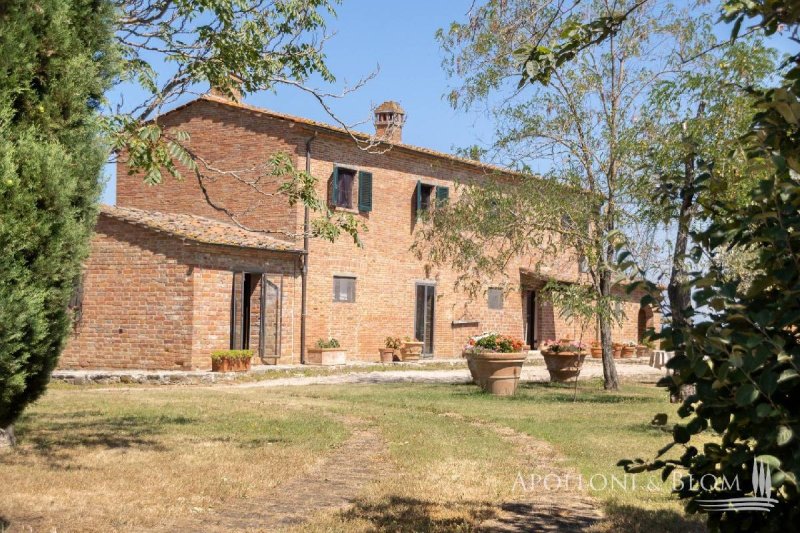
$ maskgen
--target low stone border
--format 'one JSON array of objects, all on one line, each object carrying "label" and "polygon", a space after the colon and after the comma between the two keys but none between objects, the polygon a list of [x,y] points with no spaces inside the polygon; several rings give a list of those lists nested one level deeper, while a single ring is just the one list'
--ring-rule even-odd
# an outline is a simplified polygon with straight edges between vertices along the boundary
[{"label": "low stone border", "polygon": [[371,362],[355,362],[342,366],[312,366],[295,364],[291,365],[254,365],[249,372],[231,372],[225,373],[206,371],[166,371],[122,370],[58,370],[53,372],[50,380],[73,385],[100,384],[104,385],[113,384],[187,385],[222,383],[245,380],[249,377],[272,373],[286,374],[286,377],[305,377],[302,371],[320,371],[323,375],[328,371],[332,374],[347,374],[349,370],[357,373],[380,367],[393,370],[424,370],[425,365],[450,365],[457,368],[467,365],[463,359],[429,359],[424,361],[387,363]]}]

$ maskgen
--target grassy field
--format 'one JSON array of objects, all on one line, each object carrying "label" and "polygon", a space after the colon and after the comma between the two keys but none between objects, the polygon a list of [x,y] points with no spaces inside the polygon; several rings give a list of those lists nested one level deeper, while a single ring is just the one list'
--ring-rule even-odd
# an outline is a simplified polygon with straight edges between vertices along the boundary
[{"label": "grassy field", "polygon": [[[337,472],[346,472],[348,460],[364,461],[349,448],[354,432],[368,432],[380,440],[369,468],[376,474],[355,494],[355,504],[346,510],[326,509],[308,513],[306,522],[293,528],[304,531],[359,530],[471,530],[507,503],[537,497],[535,493],[520,493],[518,480],[548,474],[547,467],[531,472],[523,449],[497,431],[508,427],[536,442],[546,442],[587,480],[597,475],[624,479],[616,463],[620,458],[649,457],[671,438],[648,423],[656,412],[675,413],[664,392],[649,384],[626,384],[620,393],[605,393],[598,382],[584,382],[574,403],[571,388],[538,384],[525,386],[515,398],[496,398],[477,392],[475,386],[406,384],[314,386],[281,388],[187,387],[96,390],[70,386],[53,389],[25,415],[16,428],[20,444],[14,451],[0,455],[0,517],[10,530],[89,531],[175,530],[197,522],[198,517],[233,516],[248,503],[291,498],[285,487],[302,488],[305,476],[318,483],[328,461],[340,461]],[[604,487],[597,476],[592,493],[606,517],[592,531],[660,531],[685,533],[702,529],[697,521],[684,518],[679,504],[669,496],[669,486],[638,477],[636,490]]]}]

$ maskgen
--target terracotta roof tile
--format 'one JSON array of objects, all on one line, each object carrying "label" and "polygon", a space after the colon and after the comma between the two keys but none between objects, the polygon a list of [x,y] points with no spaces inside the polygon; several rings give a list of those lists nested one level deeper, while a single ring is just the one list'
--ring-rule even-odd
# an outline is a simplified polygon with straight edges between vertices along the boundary
[{"label": "terracotta roof tile", "polygon": [[120,221],[167,233],[176,237],[207,244],[219,245],[298,253],[302,253],[301,249],[294,247],[292,243],[280,240],[260,232],[248,230],[235,225],[196,215],[167,213],[108,205],[102,204],[100,208],[100,213]]}]

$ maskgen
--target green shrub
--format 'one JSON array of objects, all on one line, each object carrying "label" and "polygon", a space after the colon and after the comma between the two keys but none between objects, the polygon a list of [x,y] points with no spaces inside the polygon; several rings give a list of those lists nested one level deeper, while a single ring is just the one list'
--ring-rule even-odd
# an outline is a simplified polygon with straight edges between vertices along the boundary
[{"label": "green shrub", "polygon": [[[101,171],[109,152],[103,142],[99,107],[117,66],[112,24],[116,3],[108,0],[9,0],[0,2],[0,152],[0,342],[0,429],[14,422],[26,407],[43,393],[80,309],[79,291],[81,264],[88,253],[88,246],[96,217]],[[76,295],[71,311],[68,307],[72,294]]]},{"label": "green shrub", "polygon": [[211,356],[213,360],[224,359],[249,359],[253,357],[253,351],[248,349],[246,350],[217,350],[212,352]]},{"label": "green shrub", "polygon": [[323,339],[319,339],[316,344],[317,348],[324,349],[330,349],[339,348],[340,344],[338,340],[334,338],[331,338],[327,340]]},{"label": "green shrub", "polygon": [[385,338],[385,345],[387,349],[400,349],[402,345],[402,340],[398,337],[392,337],[390,336]]}]

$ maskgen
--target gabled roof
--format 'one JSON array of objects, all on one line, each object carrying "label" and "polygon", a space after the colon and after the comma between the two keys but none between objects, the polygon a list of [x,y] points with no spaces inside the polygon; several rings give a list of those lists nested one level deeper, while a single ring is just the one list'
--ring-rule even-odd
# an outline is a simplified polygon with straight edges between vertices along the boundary
[{"label": "gabled roof", "polygon": [[303,253],[302,249],[296,248],[291,243],[280,240],[260,232],[245,229],[235,225],[204,217],[188,214],[167,213],[101,204],[100,213],[113,219],[200,243],[296,253]]},{"label": "gabled roof", "polygon": [[[348,131],[343,128],[309,119],[286,114],[239,102],[223,97],[207,93],[162,114],[161,116],[169,115],[200,101],[205,101],[259,114],[276,119],[290,122],[308,127],[315,130],[322,131],[350,136],[351,134],[361,140],[369,140],[371,136],[360,132]],[[381,145],[424,155],[457,163],[487,171],[520,178],[532,178],[532,175],[519,172],[503,167],[466,158],[422,147],[401,143],[394,143],[381,139]]]}]

